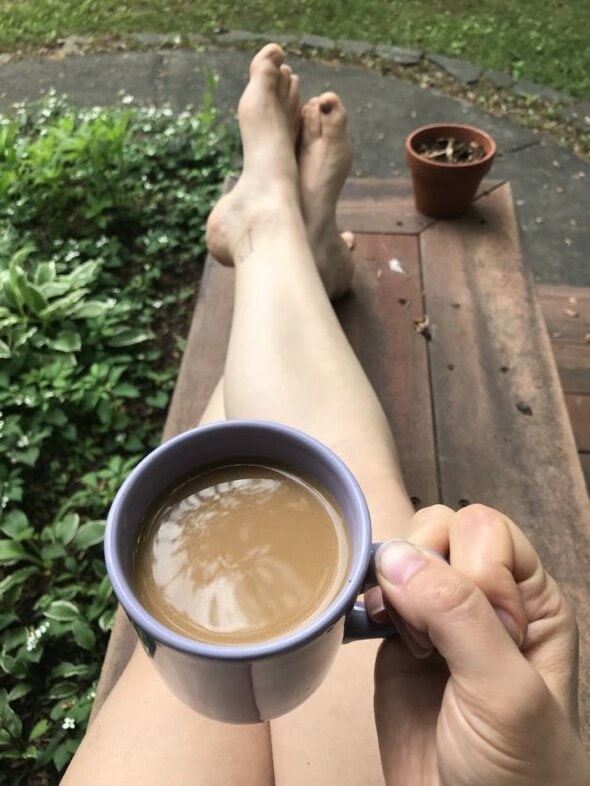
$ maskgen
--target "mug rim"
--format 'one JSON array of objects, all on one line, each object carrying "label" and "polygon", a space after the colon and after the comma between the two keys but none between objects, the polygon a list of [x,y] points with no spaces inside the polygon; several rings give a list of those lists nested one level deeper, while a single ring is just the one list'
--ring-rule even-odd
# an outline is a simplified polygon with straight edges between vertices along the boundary
[{"label": "mug rim", "polygon": [[[265,658],[295,649],[316,638],[339,621],[353,605],[362,588],[368,567],[371,545],[371,521],[365,497],[356,478],[346,464],[326,445],[302,431],[286,425],[262,420],[232,420],[203,425],[182,433],[166,441],[145,456],[131,472],[118,490],[108,514],[105,528],[104,547],[106,568],[116,596],[131,621],[152,639],[161,644],[191,656],[228,661],[241,661]],[[346,488],[351,504],[361,523],[354,538],[345,518],[350,545],[350,565],[342,588],[329,605],[321,612],[294,630],[267,641],[239,645],[202,642],[171,630],[155,618],[142,606],[125,574],[117,541],[118,528],[116,523],[124,507],[127,494],[141,482],[141,476],[148,466],[163,459],[181,444],[221,430],[230,430],[254,433],[262,429],[296,442],[300,446],[317,454],[325,465],[337,474]]]}]

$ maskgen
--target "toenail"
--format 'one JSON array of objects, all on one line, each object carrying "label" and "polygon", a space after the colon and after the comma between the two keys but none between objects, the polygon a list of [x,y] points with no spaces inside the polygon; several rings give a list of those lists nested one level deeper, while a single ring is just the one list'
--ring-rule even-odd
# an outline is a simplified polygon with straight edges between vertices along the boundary
[{"label": "toenail", "polygon": [[331,104],[327,103],[321,105],[321,112],[324,114],[330,114],[333,108]]}]

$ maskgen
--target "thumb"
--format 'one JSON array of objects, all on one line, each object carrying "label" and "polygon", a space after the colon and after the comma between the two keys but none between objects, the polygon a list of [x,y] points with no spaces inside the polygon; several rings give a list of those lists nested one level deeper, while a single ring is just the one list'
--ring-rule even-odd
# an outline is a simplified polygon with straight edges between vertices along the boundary
[{"label": "thumb", "polygon": [[476,584],[441,560],[403,539],[384,543],[377,553],[376,561],[377,575],[385,600],[402,619],[418,631],[427,635],[444,658],[453,677],[470,682],[472,688],[484,684],[488,687],[498,686],[508,680],[513,681],[516,674],[527,665],[514,642],[503,626],[491,605]]}]

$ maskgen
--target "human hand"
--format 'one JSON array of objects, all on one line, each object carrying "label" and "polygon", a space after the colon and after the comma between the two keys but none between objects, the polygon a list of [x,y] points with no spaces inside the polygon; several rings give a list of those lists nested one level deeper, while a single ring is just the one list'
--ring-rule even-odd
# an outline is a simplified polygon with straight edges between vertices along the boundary
[{"label": "human hand", "polygon": [[[369,611],[378,619],[380,598],[395,622],[401,623],[402,639],[385,641],[378,653],[375,676],[375,714],[383,769],[388,786],[589,786],[590,766],[580,742],[577,703],[577,632],[573,615],[555,581],[545,572],[533,547],[515,524],[494,509],[475,504],[457,512],[440,505],[419,511],[413,519],[409,538],[416,546],[404,541],[390,541],[377,554],[377,575],[381,589],[366,598]],[[449,556],[449,564],[417,546],[430,548]]]}]

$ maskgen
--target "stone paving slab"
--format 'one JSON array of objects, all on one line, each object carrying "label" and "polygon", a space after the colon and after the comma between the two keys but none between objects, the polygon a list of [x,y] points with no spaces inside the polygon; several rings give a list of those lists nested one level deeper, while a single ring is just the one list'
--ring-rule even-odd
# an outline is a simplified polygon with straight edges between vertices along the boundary
[{"label": "stone paving slab", "polygon": [[590,224],[588,220],[588,207],[590,203],[590,166],[556,144],[542,143],[503,157],[496,162],[493,169],[494,176],[511,180],[521,229],[525,242],[526,251],[537,280],[556,284],[570,282],[578,286],[590,286]]},{"label": "stone paving slab", "polygon": [[[553,143],[545,142],[532,131],[436,92],[390,76],[379,75],[359,67],[342,64],[328,65],[292,56],[289,61],[300,75],[304,99],[330,89],[339,93],[349,109],[349,127],[356,153],[353,168],[354,175],[386,177],[406,174],[404,139],[417,126],[443,120],[481,126],[496,139],[499,153],[490,176],[510,179],[517,205],[528,260],[538,281],[586,286],[590,286],[590,227],[587,221],[587,209],[590,202],[590,165]],[[171,50],[71,57],[61,62],[34,60],[0,65],[0,110],[7,111],[13,102],[34,99],[53,86],[81,105],[107,105],[119,101],[121,90],[143,103],[169,103],[175,111],[200,102],[207,82],[207,72],[214,71],[220,76],[215,102],[226,115],[233,112],[246,81],[251,53],[242,50],[204,48],[200,51]]]},{"label": "stone paving slab", "polygon": [[482,72],[482,68],[471,63],[458,59],[436,54],[428,54],[427,59],[462,83],[469,84],[477,82]]},{"label": "stone paving slab", "polygon": [[142,103],[153,103],[156,99],[156,80],[162,57],[157,51],[144,53],[104,54],[70,57],[62,61],[36,60],[25,60],[7,64],[0,68],[0,111],[8,111],[13,103],[36,99],[53,87],[60,94],[66,94],[79,106],[104,106],[118,102],[121,92],[132,95]]}]

